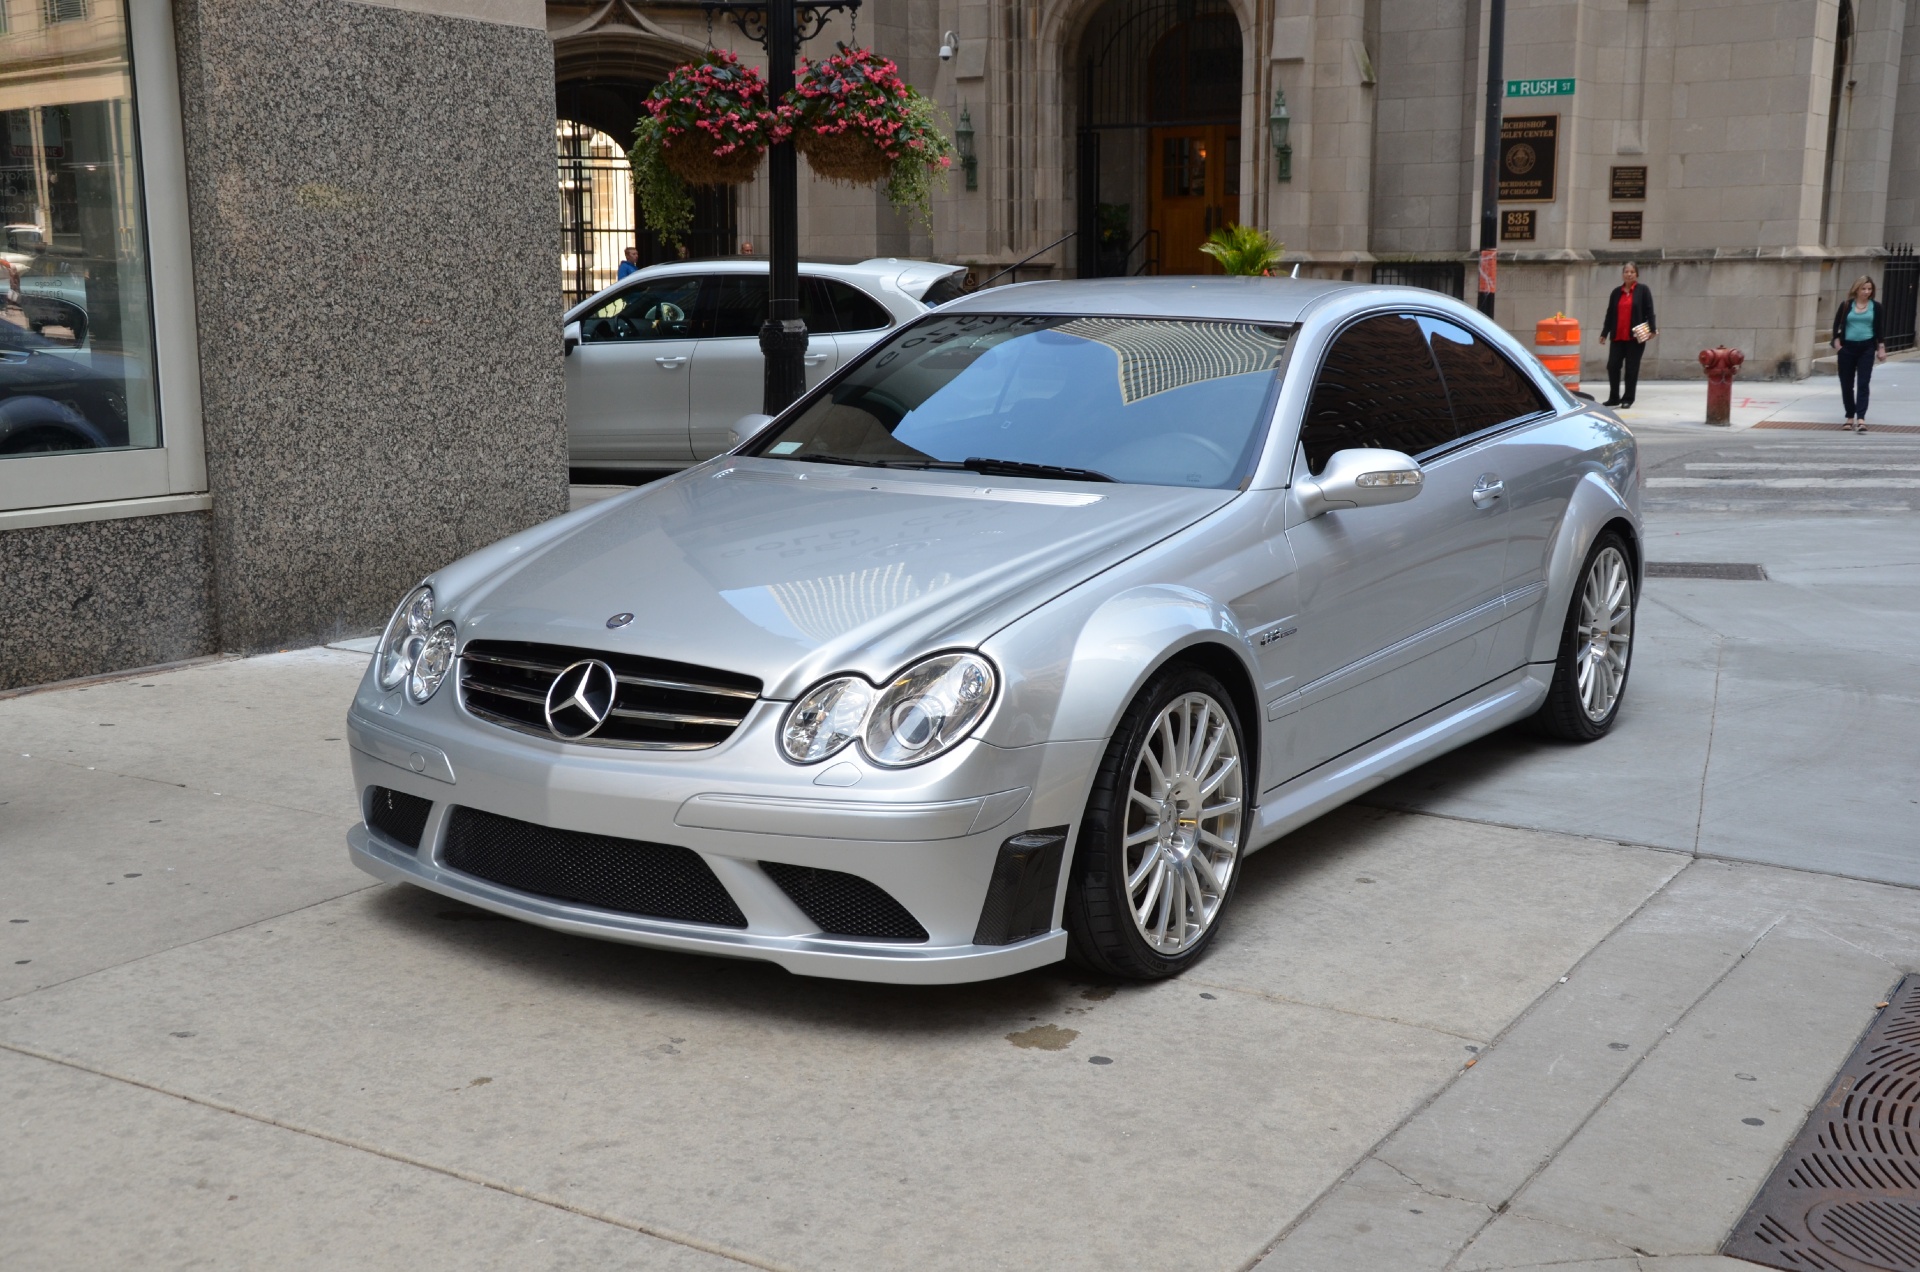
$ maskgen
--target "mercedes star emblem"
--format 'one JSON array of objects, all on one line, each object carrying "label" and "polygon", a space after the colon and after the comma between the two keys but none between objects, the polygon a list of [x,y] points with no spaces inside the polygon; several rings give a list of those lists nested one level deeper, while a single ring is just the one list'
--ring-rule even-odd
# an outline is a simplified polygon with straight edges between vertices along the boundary
[{"label": "mercedes star emblem", "polygon": [[611,616],[606,623],[607,628],[614,629],[626,626],[632,622],[635,615],[629,612],[623,612]]},{"label": "mercedes star emblem", "polygon": [[556,677],[545,698],[545,717],[552,735],[562,740],[573,741],[585,739],[597,731],[611,713],[617,690],[616,676],[609,665],[597,658],[573,663]]}]

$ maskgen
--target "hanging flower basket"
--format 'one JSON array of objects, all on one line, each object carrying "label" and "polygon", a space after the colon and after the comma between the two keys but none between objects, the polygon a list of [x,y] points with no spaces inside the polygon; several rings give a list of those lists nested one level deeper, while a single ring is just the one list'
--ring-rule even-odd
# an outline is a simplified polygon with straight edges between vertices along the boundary
[{"label": "hanging flower basket", "polygon": [[903,81],[894,62],[869,49],[841,45],[833,55],[816,62],[804,59],[792,94],[783,105],[784,120],[791,128],[795,147],[806,155],[810,167],[822,178],[857,185],[886,183],[889,200],[899,209],[915,211],[923,221],[929,219],[933,184],[951,165],[952,144],[939,126],[935,106]]},{"label": "hanging flower basket", "polygon": [[788,135],[781,111],[771,103],[764,76],[727,50],[710,50],[698,60],[676,68],[651,93],[635,130],[635,144],[629,156],[644,221],[667,243],[677,245],[691,223],[692,205],[689,185],[736,185],[752,181],[767,146]]}]

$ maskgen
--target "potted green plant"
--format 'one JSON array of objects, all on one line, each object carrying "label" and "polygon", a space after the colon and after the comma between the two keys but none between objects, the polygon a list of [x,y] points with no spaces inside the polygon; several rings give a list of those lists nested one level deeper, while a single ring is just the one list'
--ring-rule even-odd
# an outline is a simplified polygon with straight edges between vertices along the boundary
[{"label": "potted green plant", "polygon": [[868,49],[840,45],[834,54],[817,61],[803,59],[793,92],[784,107],[784,122],[792,128],[794,146],[806,155],[810,167],[822,178],[857,185],[886,184],[888,198],[895,207],[930,218],[932,188],[951,166],[953,145],[940,127],[935,105],[903,81],[894,62]]},{"label": "potted green plant", "polygon": [[1229,224],[1215,230],[1198,250],[1218,262],[1226,274],[1262,276],[1270,274],[1283,255],[1285,246],[1257,227]]},{"label": "potted green plant", "polygon": [[710,50],[699,59],[675,68],[651,93],[635,130],[635,142],[629,156],[643,219],[666,243],[677,244],[691,223],[692,204],[689,186],[744,184],[752,179],[768,146],[787,135],[781,111],[772,104],[764,77],[728,50]]}]

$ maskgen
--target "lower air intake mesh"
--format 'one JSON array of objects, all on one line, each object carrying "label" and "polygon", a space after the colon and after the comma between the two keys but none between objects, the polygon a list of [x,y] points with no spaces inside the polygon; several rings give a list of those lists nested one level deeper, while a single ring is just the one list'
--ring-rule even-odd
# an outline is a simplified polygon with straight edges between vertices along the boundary
[{"label": "lower air intake mesh", "polygon": [[417,850],[432,807],[431,800],[387,788],[375,786],[368,788],[365,820],[370,828],[411,850]]},{"label": "lower air intake mesh", "polygon": [[459,806],[451,812],[442,859],[451,868],[515,890],[628,914],[687,922],[745,928],[747,920],[703,859],[697,853],[682,847],[551,828]]},{"label": "lower air intake mesh", "polygon": [[896,899],[872,882],[849,873],[763,861],[761,868],[825,934],[907,942],[925,942],[930,935]]}]

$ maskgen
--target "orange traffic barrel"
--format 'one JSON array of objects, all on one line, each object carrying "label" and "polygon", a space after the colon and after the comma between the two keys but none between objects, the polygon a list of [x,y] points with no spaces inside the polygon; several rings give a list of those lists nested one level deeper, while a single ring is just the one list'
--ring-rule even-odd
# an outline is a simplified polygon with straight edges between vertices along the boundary
[{"label": "orange traffic barrel", "polygon": [[1547,371],[1571,392],[1580,388],[1581,334],[1579,322],[1558,311],[1553,317],[1541,320],[1537,325],[1534,352]]}]

